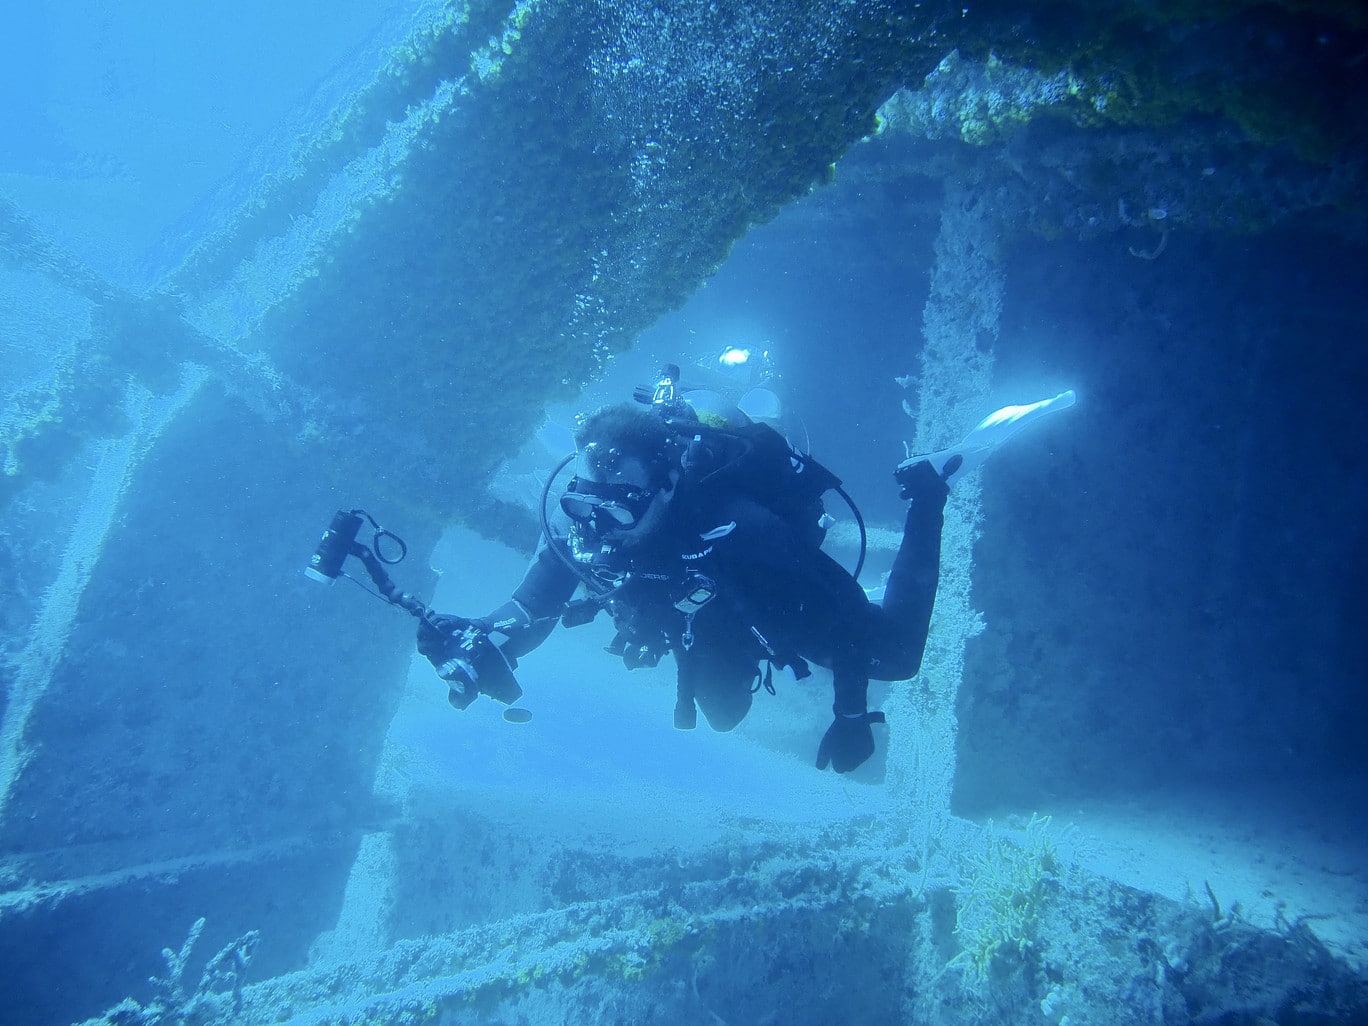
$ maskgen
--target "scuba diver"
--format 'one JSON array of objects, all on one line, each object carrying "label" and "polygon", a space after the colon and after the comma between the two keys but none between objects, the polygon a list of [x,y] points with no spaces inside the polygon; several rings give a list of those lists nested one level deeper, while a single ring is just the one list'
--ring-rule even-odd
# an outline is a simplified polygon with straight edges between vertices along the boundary
[{"label": "scuba diver", "polygon": [[[582,420],[576,433],[576,449],[551,476],[543,495],[543,536],[524,578],[507,602],[482,619],[436,614],[420,619],[417,647],[450,685],[450,703],[463,710],[482,692],[508,704],[522,693],[511,675],[519,660],[543,642],[558,623],[576,627],[606,610],[618,631],[608,650],[631,668],[655,665],[672,654],[678,671],[674,726],[692,730],[700,709],[711,728],[727,732],[744,720],[760,687],[773,693],[772,670],[785,667],[802,680],[813,662],[833,672],[833,718],[818,746],[815,766],[845,774],[863,764],[875,750],[873,725],[885,722],[884,712],[868,709],[868,682],[906,680],[919,672],[938,583],[941,534],[949,484],[1029,419],[1072,393],[1029,407],[1010,407],[985,420],[959,447],[904,461],[895,472],[907,509],[902,540],[879,603],[872,602],[853,574],[820,548],[829,522],[822,496],[833,489],[847,499],[837,478],[761,420],[754,420],[710,390],[684,391],[677,366],[664,368],[654,389],[637,389],[636,401],[603,407]],[[574,474],[550,514],[547,501],[558,474],[573,460]]]}]

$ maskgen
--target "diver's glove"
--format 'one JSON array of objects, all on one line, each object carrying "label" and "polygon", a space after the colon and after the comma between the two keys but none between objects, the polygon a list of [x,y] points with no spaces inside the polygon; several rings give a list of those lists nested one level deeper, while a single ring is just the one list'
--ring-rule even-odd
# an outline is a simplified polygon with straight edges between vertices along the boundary
[{"label": "diver's glove", "polygon": [[852,715],[843,715],[838,713],[820,743],[817,755],[816,767],[822,771],[830,764],[838,774],[849,772],[860,766],[873,754],[875,747],[871,724],[886,722],[884,713],[880,710]]},{"label": "diver's glove", "polygon": [[446,660],[448,652],[454,645],[457,637],[476,622],[464,617],[446,614],[431,614],[419,620],[416,640],[418,653],[426,658],[436,667]]}]

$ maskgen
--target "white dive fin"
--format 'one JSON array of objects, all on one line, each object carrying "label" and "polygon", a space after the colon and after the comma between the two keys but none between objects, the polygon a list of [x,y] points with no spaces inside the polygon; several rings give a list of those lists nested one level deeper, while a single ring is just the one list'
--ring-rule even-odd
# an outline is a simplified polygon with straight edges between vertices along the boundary
[{"label": "white dive fin", "polygon": [[899,465],[899,472],[922,461],[929,461],[948,484],[983,463],[994,450],[1031,423],[1051,413],[1069,408],[1076,403],[1076,392],[1067,390],[1054,397],[1026,405],[1012,405],[997,410],[984,419],[957,445],[934,453],[912,456]]}]

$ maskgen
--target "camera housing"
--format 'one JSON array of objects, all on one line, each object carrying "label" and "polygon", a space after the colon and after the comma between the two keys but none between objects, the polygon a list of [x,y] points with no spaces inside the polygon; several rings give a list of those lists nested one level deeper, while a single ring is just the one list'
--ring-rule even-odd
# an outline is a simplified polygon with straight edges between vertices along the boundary
[{"label": "camera housing", "polygon": [[448,700],[456,709],[465,709],[481,692],[506,705],[516,702],[523,693],[515,678],[507,657],[490,639],[482,628],[473,623],[463,630],[451,635],[452,644],[447,657],[437,668],[438,676],[450,684]]}]

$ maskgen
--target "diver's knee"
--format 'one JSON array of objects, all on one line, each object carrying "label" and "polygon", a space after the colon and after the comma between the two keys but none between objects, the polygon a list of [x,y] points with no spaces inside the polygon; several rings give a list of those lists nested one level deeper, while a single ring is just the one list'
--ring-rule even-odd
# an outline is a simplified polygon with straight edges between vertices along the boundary
[{"label": "diver's knee", "polygon": [[729,732],[739,725],[748,713],[752,703],[752,696],[748,689],[732,694],[700,694],[696,696],[697,703],[710,727],[716,732]]},{"label": "diver's knee", "polygon": [[872,665],[869,674],[870,679],[890,682],[908,680],[916,676],[920,672],[925,648],[918,651],[899,654],[890,658],[881,659]]}]

